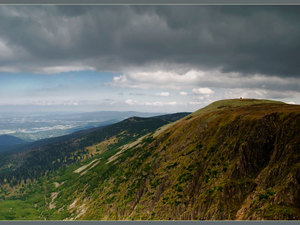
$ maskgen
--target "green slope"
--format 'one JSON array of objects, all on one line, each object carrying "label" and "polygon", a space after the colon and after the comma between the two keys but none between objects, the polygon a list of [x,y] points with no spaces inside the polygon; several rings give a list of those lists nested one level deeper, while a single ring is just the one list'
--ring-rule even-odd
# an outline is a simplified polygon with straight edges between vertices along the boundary
[{"label": "green slope", "polygon": [[35,210],[39,213],[41,219],[122,220],[164,220],[173,219],[177,220],[244,219],[300,219],[300,196],[299,192],[300,158],[300,106],[264,100],[235,99],[216,102],[166,127],[159,132],[151,132],[124,145],[116,145],[113,141],[96,144],[93,149],[101,149],[98,154],[84,161],[78,162],[57,170],[32,183],[30,187],[24,184],[22,196],[19,193],[20,187],[16,189],[16,194],[3,202],[17,201],[11,198],[22,199],[26,202],[36,202]]}]

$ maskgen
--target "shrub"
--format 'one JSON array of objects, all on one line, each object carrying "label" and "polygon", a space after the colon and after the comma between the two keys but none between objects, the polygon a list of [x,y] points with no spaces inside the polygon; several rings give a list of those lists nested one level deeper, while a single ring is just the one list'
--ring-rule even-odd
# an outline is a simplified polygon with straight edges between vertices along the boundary
[{"label": "shrub", "polygon": [[193,175],[191,173],[185,172],[187,173],[184,173],[178,177],[178,181],[181,183],[185,182],[191,179],[192,179]]}]

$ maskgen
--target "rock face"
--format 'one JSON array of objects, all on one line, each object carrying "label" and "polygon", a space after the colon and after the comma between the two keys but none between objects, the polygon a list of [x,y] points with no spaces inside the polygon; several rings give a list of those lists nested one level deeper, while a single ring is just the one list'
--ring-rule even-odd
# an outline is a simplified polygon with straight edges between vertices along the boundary
[{"label": "rock face", "polygon": [[95,190],[100,190],[98,196],[89,200],[87,212],[79,219],[164,219],[186,220],[263,219],[300,219],[300,106],[268,102],[256,102],[250,103],[243,99],[243,104],[239,105],[238,100],[224,101],[194,113],[171,126],[152,140],[127,151],[126,156],[113,165],[117,167],[110,177],[109,182],[99,181],[105,183],[105,187],[100,184]]}]

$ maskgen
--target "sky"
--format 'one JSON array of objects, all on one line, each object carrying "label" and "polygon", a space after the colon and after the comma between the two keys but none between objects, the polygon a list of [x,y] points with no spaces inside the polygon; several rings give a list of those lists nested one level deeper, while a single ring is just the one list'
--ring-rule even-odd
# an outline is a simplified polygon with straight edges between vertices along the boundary
[{"label": "sky", "polygon": [[97,111],[102,110],[167,112],[194,111],[216,100],[241,97],[277,100],[300,105],[300,6],[139,6],[59,6],[51,5],[29,6],[12,6],[0,5],[0,111],[29,110],[58,111]]}]

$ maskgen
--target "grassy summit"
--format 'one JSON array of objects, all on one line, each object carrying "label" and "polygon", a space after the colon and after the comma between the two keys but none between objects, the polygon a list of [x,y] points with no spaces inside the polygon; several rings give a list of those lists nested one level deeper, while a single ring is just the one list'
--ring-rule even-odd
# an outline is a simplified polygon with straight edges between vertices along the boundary
[{"label": "grassy summit", "polygon": [[245,106],[260,104],[285,104],[285,103],[278,101],[269,100],[263,99],[224,99],[226,100],[222,100],[216,101],[203,108],[196,111],[191,115],[196,115],[210,112],[214,111],[218,111],[223,109],[226,108],[231,108]]}]

